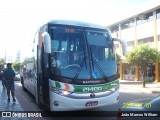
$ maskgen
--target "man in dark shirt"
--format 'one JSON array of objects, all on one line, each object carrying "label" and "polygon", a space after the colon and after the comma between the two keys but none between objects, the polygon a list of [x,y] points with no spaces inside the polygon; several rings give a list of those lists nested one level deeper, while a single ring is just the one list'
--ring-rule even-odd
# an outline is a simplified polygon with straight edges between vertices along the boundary
[{"label": "man in dark shirt", "polygon": [[15,88],[14,81],[15,73],[11,66],[11,63],[9,63],[7,64],[7,68],[8,69],[4,70],[4,74],[6,85],[8,98],[8,102],[10,102],[10,92],[11,90],[12,99],[13,97],[13,102],[15,102],[16,101],[14,96],[14,92]]}]

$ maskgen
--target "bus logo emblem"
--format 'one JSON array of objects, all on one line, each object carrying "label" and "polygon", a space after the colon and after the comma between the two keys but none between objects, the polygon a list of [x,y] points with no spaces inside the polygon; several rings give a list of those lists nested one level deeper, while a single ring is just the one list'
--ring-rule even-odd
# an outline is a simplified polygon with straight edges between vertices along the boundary
[{"label": "bus logo emblem", "polygon": [[94,98],[95,96],[94,92],[93,94],[92,92],[90,95],[91,98]]}]

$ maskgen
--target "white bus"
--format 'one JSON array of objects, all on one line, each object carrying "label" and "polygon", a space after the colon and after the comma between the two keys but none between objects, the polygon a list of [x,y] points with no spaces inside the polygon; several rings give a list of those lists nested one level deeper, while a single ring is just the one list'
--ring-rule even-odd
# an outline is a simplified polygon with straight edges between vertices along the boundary
[{"label": "white bus", "polygon": [[125,42],[118,39],[112,38],[108,30],[104,27],[99,25],[88,23],[75,21],[59,20],[52,20],[40,27],[36,33],[35,38],[33,42],[32,53],[33,55],[30,61],[33,64],[27,63],[24,67],[21,73],[21,82],[24,89],[26,89],[34,95],[37,103],[40,107],[44,106],[48,107],[52,111],[67,111],[87,109],[105,106],[111,105],[117,103],[119,99],[119,81],[117,71],[117,66],[116,53],[114,47],[113,41],[120,41],[125,49]]}]

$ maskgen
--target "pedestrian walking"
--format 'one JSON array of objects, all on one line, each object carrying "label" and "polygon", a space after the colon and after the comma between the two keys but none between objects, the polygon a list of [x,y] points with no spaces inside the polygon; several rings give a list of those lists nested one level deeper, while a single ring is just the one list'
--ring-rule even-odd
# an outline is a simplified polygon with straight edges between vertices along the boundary
[{"label": "pedestrian walking", "polygon": [[5,89],[5,83],[3,73],[1,66],[0,67],[0,79],[2,82],[3,89]]},{"label": "pedestrian walking", "polygon": [[8,102],[10,102],[10,91],[13,99],[13,102],[16,102],[14,95],[15,88],[14,81],[15,74],[14,70],[13,70],[11,65],[13,64],[9,63],[7,65],[7,69],[3,71],[5,72],[3,74],[5,78],[5,83],[7,90]]},{"label": "pedestrian walking", "polygon": [[6,86],[5,82],[5,78],[3,74],[3,70],[2,72],[2,76],[1,77],[3,89],[5,90]]}]

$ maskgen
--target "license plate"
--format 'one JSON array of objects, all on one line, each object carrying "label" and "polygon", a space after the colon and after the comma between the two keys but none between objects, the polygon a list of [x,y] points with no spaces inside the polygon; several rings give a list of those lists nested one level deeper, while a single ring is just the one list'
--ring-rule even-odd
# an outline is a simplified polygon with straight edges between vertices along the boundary
[{"label": "license plate", "polygon": [[98,105],[98,101],[89,101],[91,102],[87,102],[86,105],[87,106],[93,106]]}]

